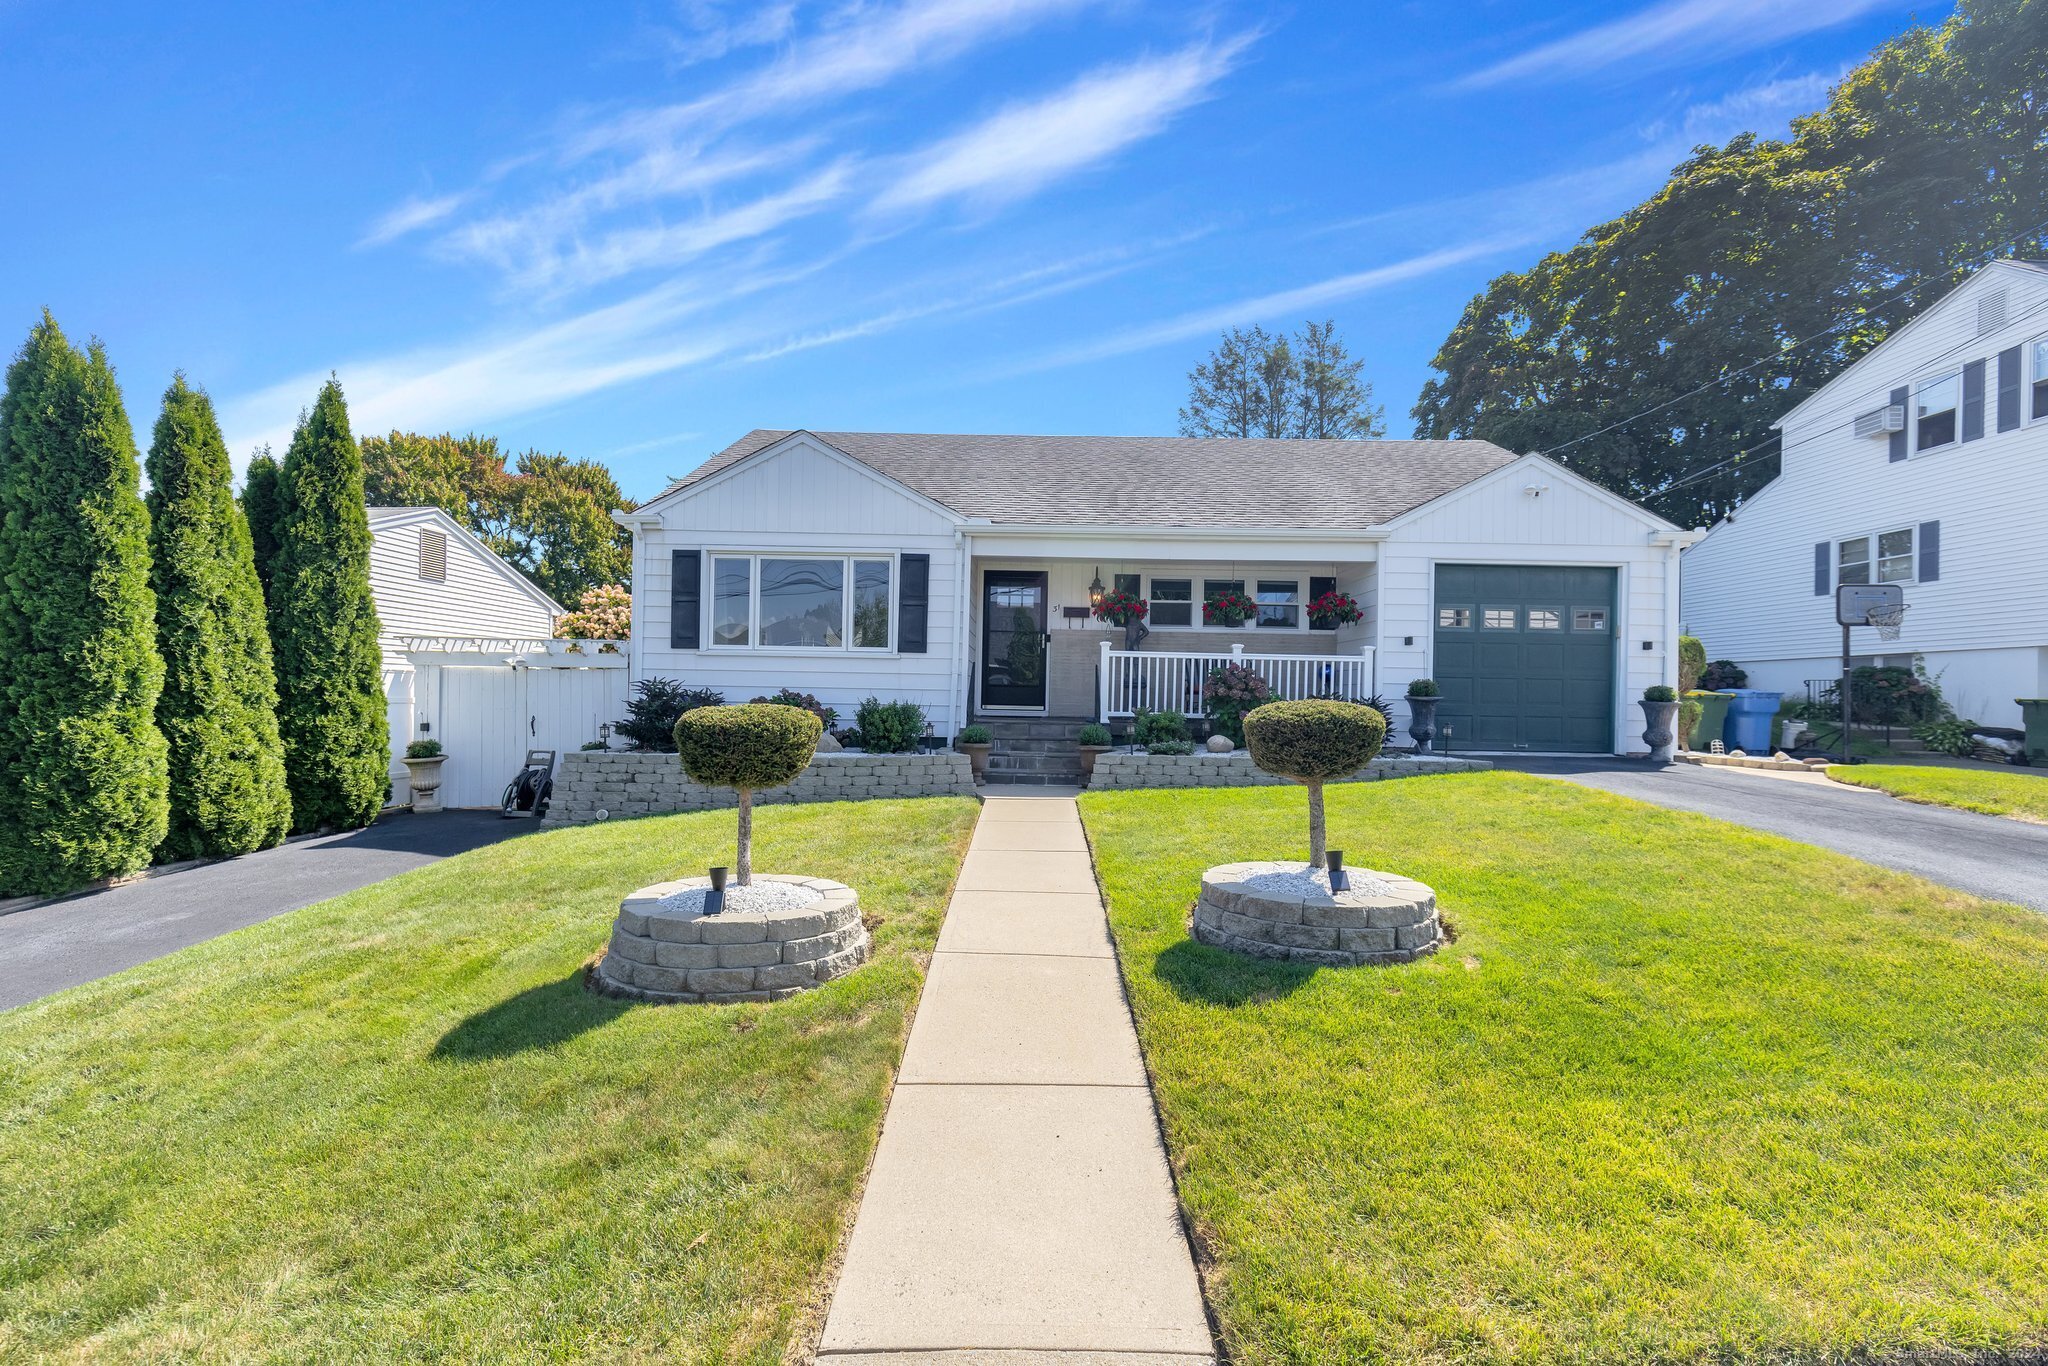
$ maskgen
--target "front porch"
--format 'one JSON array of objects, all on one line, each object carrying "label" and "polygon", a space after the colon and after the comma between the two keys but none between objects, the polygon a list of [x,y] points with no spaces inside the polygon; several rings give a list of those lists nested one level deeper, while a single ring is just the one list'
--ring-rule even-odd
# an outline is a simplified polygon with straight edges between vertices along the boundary
[{"label": "front porch", "polygon": [[1375,650],[1364,645],[1342,654],[1255,654],[1237,642],[1220,651],[1156,651],[1116,649],[1106,640],[1098,646],[1096,719],[1104,721],[1132,718],[1139,710],[1175,710],[1191,717],[1204,715],[1203,687],[1214,670],[1227,664],[1249,668],[1267,682],[1276,699],[1289,700],[1326,696],[1359,701],[1375,695]]}]

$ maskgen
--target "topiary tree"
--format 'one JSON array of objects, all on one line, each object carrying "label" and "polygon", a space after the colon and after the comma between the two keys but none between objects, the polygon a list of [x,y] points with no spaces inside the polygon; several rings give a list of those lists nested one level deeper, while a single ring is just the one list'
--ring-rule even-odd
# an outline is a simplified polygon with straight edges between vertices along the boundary
[{"label": "topiary tree", "polygon": [[250,536],[256,573],[267,600],[270,582],[276,560],[283,507],[280,486],[281,470],[266,444],[253,455],[246,471],[240,502]]},{"label": "topiary tree", "polygon": [[1698,686],[1708,664],[1703,642],[1695,636],[1680,635],[1678,669],[1679,675],[1678,692],[1681,702],[1678,724],[1678,740],[1681,747],[1689,748],[1691,736],[1703,713],[1703,704],[1689,696]]},{"label": "topiary tree", "polygon": [[296,432],[281,469],[279,539],[270,587],[270,620],[279,694],[279,721],[296,829],[359,828],[376,819],[388,783],[389,737],[376,612],[369,581],[370,532],[365,511],[363,469],[338,381],[330,379]]},{"label": "topiary tree", "polygon": [[0,409],[0,707],[0,892],[53,893],[145,868],[165,832],[168,806],[166,745],[153,717],[164,674],[155,643],[155,608],[149,583],[148,516],[140,497],[137,452],[113,371],[98,343],[80,353],[46,312],[8,369]]},{"label": "topiary tree", "polygon": [[1386,734],[1386,719],[1380,711],[1366,705],[1331,699],[1272,702],[1246,713],[1242,722],[1252,760],[1262,770],[1306,785],[1308,792],[1311,868],[1322,868],[1327,857],[1323,783],[1354,774],[1380,753]]},{"label": "topiary tree", "polygon": [[751,885],[752,796],[755,790],[785,785],[801,774],[811,761],[823,728],[817,716],[808,710],[768,702],[700,708],[686,713],[675,723],[674,740],[686,774],[697,783],[734,788],[738,793],[737,886]]},{"label": "topiary tree", "polygon": [[291,810],[276,714],[276,690],[264,603],[247,527],[230,488],[230,463],[210,399],[178,376],[166,392],[148,456],[151,575],[156,604],[157,642],[167,672],[155,716],[169,746],[170,820],[160,853],[172,859],[237,855],[278,844],[288,832]]}]

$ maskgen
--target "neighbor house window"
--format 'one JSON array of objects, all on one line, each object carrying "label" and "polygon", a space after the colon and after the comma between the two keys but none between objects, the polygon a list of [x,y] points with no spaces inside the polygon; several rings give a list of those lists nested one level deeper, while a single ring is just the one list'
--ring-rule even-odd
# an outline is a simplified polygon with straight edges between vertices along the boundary
[{"label": "neighbor house window", "polygon": [[1192,581],[1188,579],[1169,579],[1153,578],[1148,620],[1153,627],[1190,627],[1193,623]]},{"label": "neighbor house window", "polygon": [[1837,585],[1912,582],[1915,577],[1915,531],[1909,527],[1876,534],[1847,538],[1838,543]]},{"label": "neighbor house window", "polygon": [[1298,629],[1300,624],[1299,583],[1295,581],[1258,580],[1257,587],[1258,612],[1255,625],[1260,628]]},{"label": "neighbor house window", "polygon": [[2035,419],[2048,418],[2048,338],[2032,343],[2032,383],[2030,416]]},{"label": "neighbor house window", "polygon": [[1914,578],[1914,531],[1909,528],[1881,533],[1877,539],[1877,558],[1876,581],[1881,584],[1907,582]]},{"label": "neighbor house window", "polygon": [[893,595],[893,559],[786,555],[713,555],[712,564],[711,638],[713,646],[737,648],[889,650]]},{"label": "neighbor house window", "polygon": [[1472,610],[1468,607],[1440,607],[1438,611],[1437,624],[1439,628],[1463,630],[1472,627]]},{"label": "neighbor house window", "polygon": [[1961,394],[1960,374],[1952,374],[1942,378],[1924,383],[1917,388],[1915,408],[1916,428],[1915,449],[1923,451],[1953,443],[1957,435],[1957,416]]},{"label": "neighbor house window", "polygon": [[1530,607],[1527,611],[1527,630],[1562,630],[1562,615],[1559,609]]},{"label": "neighbor house window", "polygon": [[1858,537],[1841,541],[1838,546],[1837,585],[1869,584],[1870,580],[1870,538]]},{"label": "neighbor house window", "polygon": [[1513,608],[1484,608],[1482,616],[1483,628],[1513,630],[1517,625],[1517,611]]}]

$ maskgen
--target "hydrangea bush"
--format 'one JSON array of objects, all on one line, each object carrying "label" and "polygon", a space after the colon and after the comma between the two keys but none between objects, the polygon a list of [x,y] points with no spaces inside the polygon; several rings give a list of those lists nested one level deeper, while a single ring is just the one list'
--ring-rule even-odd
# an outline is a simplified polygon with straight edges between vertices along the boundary
[{"label": "hydrangea bush", "polygon": [[1265,678],[1250,666],[1226,662],[1210,672],[1204,686],[1204,709],[1214,731],[1227,736],[1239,747],[1245,744],[1243,720],[1246,713],[1272,700],[1272,688]]}]

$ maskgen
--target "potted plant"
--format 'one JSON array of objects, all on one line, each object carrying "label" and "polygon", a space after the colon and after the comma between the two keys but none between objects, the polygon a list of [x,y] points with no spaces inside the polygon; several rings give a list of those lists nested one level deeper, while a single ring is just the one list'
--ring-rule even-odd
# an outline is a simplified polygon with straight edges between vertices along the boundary
[{"label": "potted plant", "polygon": [[1078,738],[1084,781],[1092,777],[1097,757],[1111,748],[1112,738],[1107,727],[1098,723],[1090,723],[1081,728]]},{"label": "potted plant", "polygon": [[992,733],[985,725],[971,724],[962,728],[956,735],[956,747],[970,757],[973,779],[978,783],[985,782],[987,760],[992,747]]},{"label": "potted plant", "polygon": [[1673,686],[1658,684],[1645,689],[1640,703],[1647,723],[1642,737],[1650,749],[1650,761],[1656,763],[1669,763],[1672,757],[1675,738],[1675,720],[1679,707],[1677,690]]},{"label": "potted plant", "polygon": [[1410,713],[1408,732],[1419,754],[1430,754],[1436,730],[1436,715],[1441,690],[1434,679],[1420,678],[1411,681],[1407,686],[1406,698]]},{"label": "potted plant", "polygon": [[1149,610],[1149,602],[1134,593],[1122,590],[1113,590],[1103,593],[1094,601],[1091,610],[1094,617],[1108,624],[1122,627],[1125,634],[1125,649],[1134,651],[1140,648],[1141,642],[1150,632],[1143,622]]},{"label": "potted plant", "polygon": [[408,743],[403,760],[408,770],[412,812],[416,814],[436,813],[443,810],[439,793],[441,782],[441,768],[446,758],[439,740],[423,739]]},{"label": "potted plant", "polygon": [[1315,598],[1308,604],[1307,611],[1312,629],[1329,630],[1362,620],[1363,612],[1352,595],[1336,590],[1332,590]]},{"label": "potted plant", "polygon": [[1241,592],[1227,590],[1206,597],[1203,607],[1203,620],[1205,625],[1240,626],[1257,614],[1257,604],[1247,595]]}]

